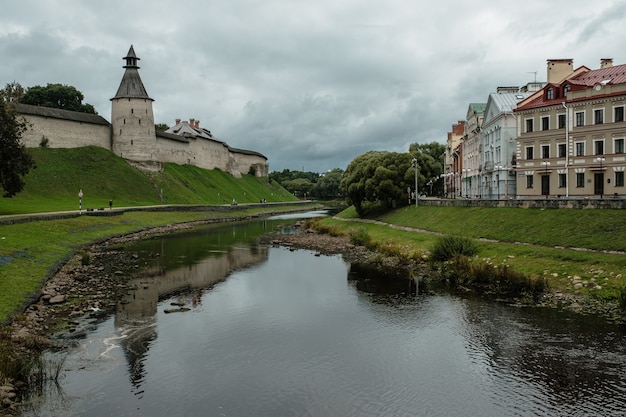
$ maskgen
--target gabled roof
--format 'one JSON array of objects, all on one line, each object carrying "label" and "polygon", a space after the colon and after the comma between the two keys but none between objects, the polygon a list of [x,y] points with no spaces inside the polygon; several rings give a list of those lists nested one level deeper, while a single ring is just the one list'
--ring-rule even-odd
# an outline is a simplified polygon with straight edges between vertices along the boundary
[{"label": "gabled roof", "polygon": [[28,115],[32,115],[63,120],[77,121],[78,122],[103,125],[109,125],[109,122],[101,116],[96,114],[86,113],[67,110],[48,107],[17,103],[15,106],[15,111],[20,114]]},{"label": "gabled roof", "polygon": [[[561,104],[567,102],[566,97],[555,93],[562,91],[568,85],[571,91],[582,90],[593,88],[596,84],[609,85],[626,84],[626,64],[625,64],[592,70],[584,66],[578,68],[573,75],[559,83],[552,83],[548,84],[542,89],[529,99],[521,103],[516,109],[516,111]],[[546,90],[552,88],[555,92],[553,96],[554,98],[549,101],[546,97]]]},{"label": "gabled roof", "polygon": [[483,125],[487,124],[501,114],[506,113],[511,113],[517,106],[519,102],[532,94],[531,92],[521,92],[498,92],[490,94],[488,100],[485,110]]},{"label": "gabled roof", "polygon": [[486,103],[471,103],[470,102],[468,111],[472,111],[475,114],[480,114],[484,113],[486,107]]}]

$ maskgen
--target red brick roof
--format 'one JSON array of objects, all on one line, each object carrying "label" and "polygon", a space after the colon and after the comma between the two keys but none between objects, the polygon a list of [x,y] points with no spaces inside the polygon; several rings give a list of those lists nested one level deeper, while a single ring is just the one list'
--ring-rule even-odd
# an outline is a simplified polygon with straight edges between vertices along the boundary
[{"label": "red brick roof", "polygon": [[[610,85],[622,84],[626,83],[626,64],[594,70],[590,70],[584,71],[565,80],[558,84],[551,83],[546,85],[539,93],[530,98],[530,101],[524,102],[515,110],[522,110],[559,104],[566,101],[566,98],[557,93],[562,90],[565,85],[569,85],[571,90],[582,90],[592,88],[597,84]],[[548,88],[554,88],[554,99],[550,100],[546,100],[546,95],[545,93]]]}]

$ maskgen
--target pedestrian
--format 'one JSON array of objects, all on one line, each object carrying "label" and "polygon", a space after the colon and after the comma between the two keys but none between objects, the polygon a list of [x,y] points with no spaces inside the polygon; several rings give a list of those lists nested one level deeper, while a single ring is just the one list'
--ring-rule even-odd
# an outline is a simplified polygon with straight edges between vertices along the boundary
[{"label": "pedestrian", "polygon": [[112,209],[112,207],[113,203],[112,198],[110,201],[109,199],[109,205],[111,211]]}]

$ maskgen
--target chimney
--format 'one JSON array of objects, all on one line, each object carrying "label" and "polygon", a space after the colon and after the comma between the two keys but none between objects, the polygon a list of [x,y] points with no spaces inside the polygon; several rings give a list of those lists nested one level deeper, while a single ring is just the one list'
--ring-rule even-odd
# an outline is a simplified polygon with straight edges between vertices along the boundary
[{"label": "chimney", "polygon": [[175,119],[176,125],[180,124],[181,120],[182,119],[179,118]]},{"label": "chimney", "polygon": [[195,127],[198,128],[200,127],[200,122],[201,121],[197,120],[195,122]]},{"label": "chimney", "polygon": [[193,127],[195,124],[194,118],[190,118],[189,120],[189,124]]},{"label": "chimney", "polygon": [[547,59],[547,83],[559,83],[571,76],[573,73],[573,59]]},{"label": "chimney", "polygon": [[600,69],[609,68],[613,66],[613,59],[611,58],[602,58],[600,61]]}]

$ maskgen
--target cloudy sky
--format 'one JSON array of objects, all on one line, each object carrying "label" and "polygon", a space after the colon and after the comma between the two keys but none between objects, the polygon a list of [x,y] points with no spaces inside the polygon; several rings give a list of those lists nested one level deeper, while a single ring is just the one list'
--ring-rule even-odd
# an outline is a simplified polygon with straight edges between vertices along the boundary
[{"label": "cloudy sky", "polygon": [[268,157],[271,172],[285,169],[321,172],[334,168],[345,168],[353,158],[369,150],[407,151],[410,143],[444,142],[454,122],[464,119],[469,102],[483,102],[498,87],[545,81],[547,58],[573,58],[575,67],[583,65],[596,70],[601,58],[613,58],[616,65],[626,63],[626,3],[622,0],[543,0],[470,2],[463,0],[414,1],[332,0],[117,0],[97,1],[75,0],[5,0],[0,13],[0,86],[15,81],[26,87],[56,83],[72,85],[85,94],[85,102],[94,105],[98,113],[110,121],[110,98],[115,94],[123,73],[124,57],[132,44],[139,58],[143,82],[154,103],[155,122],[173,125],[176,118],[195,118],[214,135],[234,147],[259,151]]}]

